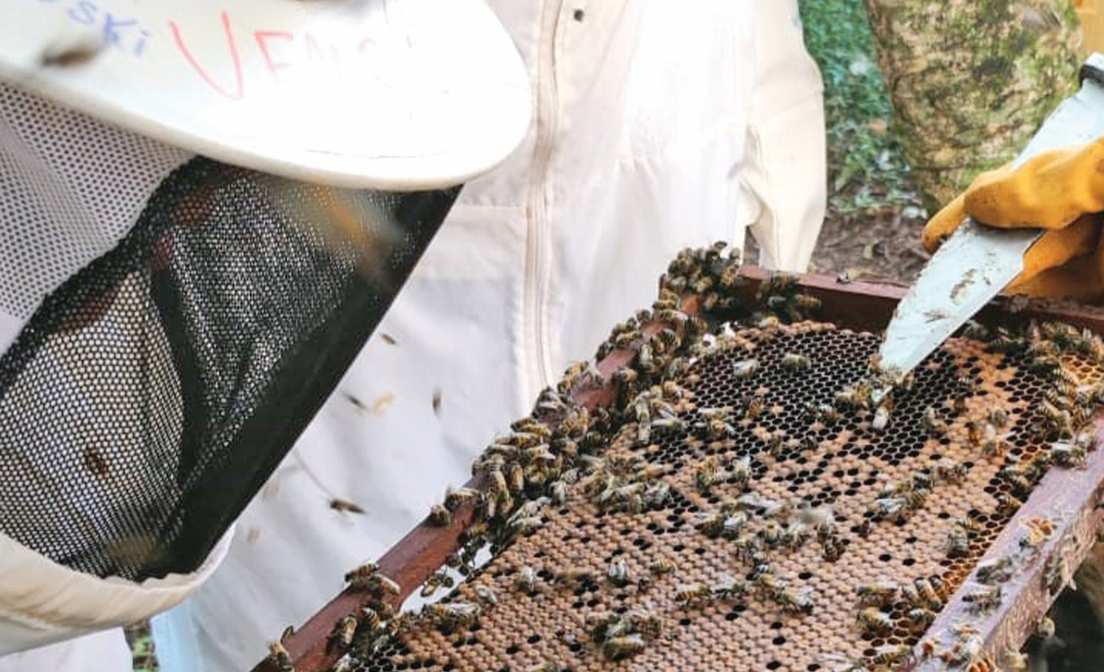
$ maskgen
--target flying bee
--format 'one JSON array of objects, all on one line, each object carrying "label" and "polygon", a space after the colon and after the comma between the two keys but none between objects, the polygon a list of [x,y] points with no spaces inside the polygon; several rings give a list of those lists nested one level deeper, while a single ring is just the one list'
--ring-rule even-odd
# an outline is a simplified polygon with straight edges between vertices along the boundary
[{"label": "flying bee", "polygon": [[282,643],[278,641],[269,643],[270,658],[281,672],[296,672],[290,655]]},{"label": "flying bee", "polygon": [[638,633],[633,633],[626,635],[617,637],[613,637],[603,643],[603,650],[607,658],[615,661],[624,659],[640,653],[645,647],[645,642],[642,635]]},{"label": "flying bee", "polygon": [[973,609],[977,613],[985,613],[991,611],[1000,605],[1002,597],[1002,588],[999,586],[991,586],[981,588],[973,592],[966,594],[963,598],[964,601],[971,604]]},{"label": "flying bee", "polygon": [[525,565],[520,568],[515,584],[516,589],[522,592],[532,593],[536,591],[537,577],[537,572],[531,566]]},{"label": "flying bee", "polygon": [[863,607],[858,613],[858,621],[868,630],[877,633],[882,633],[887,632],[893,629],[893,622],[891,618],[877,607]]},{"label": "flying bee", "polygon": [[993,559],[984,561],[978,564],[976,571],[977,580],[983,584],[1002,583],[1007,581],[1012,577],[1014,570],[1014,561],[1012,557],[1003,557],[1005,558]]},{"label": "flying bee", "polygon": [[711,596],[709,588],[703,584],[699,583],[693,583],[680,585],[675,594],[675,599],[685,607],[689,607],[695,604],[701,603],[709,600]]},{"label": "flying bee", "polygon": [[806,355],[789,352],[783,355],[781,362],[782,367],[791,373],[796,373],[807,370],[811,365],[811,360]]},{"label": "flying bee", "polygon": [[735,377],[739,379],[747,379],[753,377],[759,368],[759,361],[756,359],[750,359],[734,363],[733,368]]},{"label": "flying bee", "polygon": [[656,575],[666,575],[672,573],[677,569],[677,564],[668,558],[659,558],[650,565],[649,570]]},{"label": "flying bee", "polygon": [[896,598],[899,589],[896,583],[886,581],[878,582],[861,586],[856,589],[860,605],[865,606],[882,606],[891,602]]},{"label": "flying bee", "polygon": [[946,434],[948,430],[948,424],[940,417],[936,408],[930,406],[924,414],[922,419],[922,423],[926,431],[933,436],[940,437]]},{"label": "flying bee", "polygon": [[628,585],[629,581],[629,570],[627,565],[623,559],[617,559],[609,564],[606,573],[607,578],[614,586],[621,587]]},{"label": "flying bee", "polygon": [[445,571],[440,571],[433,574],[427,579],[420,592],[420,595],[427,598],[431,596],[438,590],[442,588],[452,588],[455,584],[453,578]]}]

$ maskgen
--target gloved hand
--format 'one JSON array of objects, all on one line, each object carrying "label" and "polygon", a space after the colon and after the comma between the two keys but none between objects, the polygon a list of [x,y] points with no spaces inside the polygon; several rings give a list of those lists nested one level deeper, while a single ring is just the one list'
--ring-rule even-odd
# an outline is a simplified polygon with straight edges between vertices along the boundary
[{"label": "gloved hand", "polygon": [[1104,137],[1078,149],[1057,150],[1038,155],[1016,170],[1005,167],[978,176],[968,189],[933,217],[924,228],[921,244],[931,253],[958,227],[967,215],[986,225],[1003,228],[1042,228],[1048,231],[1025,255],[1023,272],[1005,291],[1011,294],[1088,299],[1104,295],[1104,252],[1096,213],[1104,212],[1104,141]]}]

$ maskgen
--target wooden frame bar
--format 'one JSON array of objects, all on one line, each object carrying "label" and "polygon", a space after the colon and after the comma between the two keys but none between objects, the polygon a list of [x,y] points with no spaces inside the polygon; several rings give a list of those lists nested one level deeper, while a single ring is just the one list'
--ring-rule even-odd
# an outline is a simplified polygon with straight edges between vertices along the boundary
[{"label": "wooden frame bar", "polygon": [[[939,635],[937,652],[953,645],[954,628],[964,622],[975,623],[984,642],[983,655],[996,659],[1007,650],[1018,651],[1057,596],[1046,589],[1046,572],[1056,562],[1064,562],[1071,571],[1082,563],[1095,541],[1102,514],[1098,506],[1104,486],[1104,450],[1093,451],[1085,471],[1052,470],[994,543],[985,559],[1003,557],[1017,550],[1025,522],[1033,518],[1048,518],[1056,529],[1040,548],[1036,560],[1005,586],[1005,600],[995,612],[983,619],[969,612],[961,588],[928,631]],[[455,512],[450,526],[436,527],[423,522],[378,560],[380,570],[403,586],[393,602],[397,607],[458,549],[463,531],[472,519],[473,509],[469,504]],[[822,299],[820,318],[854,330],[880,331],[887,325],[906,288],[896,285],[846,281],[825,276],[812,275],[801,278],[802,291]],[[369,596],[361,590],[346,589],[322,608],[314,617],[283,641],[299,672],[328,672],[340,653],[329,646],[336,622],[369,603]],[[990,325],[1019,323],[1027,319],[1061,320],[1104,333],[1104,311],[1061,303],[1037,304],[1022,309],[1016,300],[999,299],[982,311],[976,319]],[[615,395],[610,388],[576,393],[576,401],[591,408],[611,404]],[[604,375],[631,361],[634,352],[625,350],[613,352],[597,365]],[[745,299],[752,302],[757,289],[770,273],[748,266],[741,273],[748,280]],[[932,672],[949,668],[936,657],[922,657],[919,650],[913,660],[917,672]],[[278,667],[267,657],[252,672],[279,672]],[[1096,419],[1097,446],[1104,446],[1104,414]],[[682,306],[689,313],[697,312],[696,302]]]}]

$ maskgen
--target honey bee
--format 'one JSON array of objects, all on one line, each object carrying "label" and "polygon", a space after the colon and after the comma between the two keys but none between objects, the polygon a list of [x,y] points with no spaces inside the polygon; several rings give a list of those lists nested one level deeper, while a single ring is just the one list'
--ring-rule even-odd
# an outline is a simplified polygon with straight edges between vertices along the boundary
[{"label": "honey bee", "polygon": [[983,584],[1000,583],[1004,583],[1010,579],[1014,571],[1014,560],[1010,557],[986,560],[978,564],[976,571],[977,580]]},{"label": "honey bee", "polygon": [[970,539],[968,533],[962,526],[955,524],[948,533],[946,548],[948,558],[955,558],[962,557],[968,554],[970,546]]},{"label": "honey bee", "polygon": [[450,588],[454,586],[454,579],[445,571],[440,571],[433,574],[427,579],[420,592],[420,596],[428,598],[441,588]]},{"label": "honey bee", "polygon": [[277,641],[269,644],[270,659],[278,668],[282,672],[295,672],[295,668],[290,655],[283,645],[283,644]]},{"label": "honey bee", "polygon": [[459,601],[447,603],[436,603],[428,605],[424,608],[422,613],[444,634],[450,634],[460,629],[470,627],[476,624],[482,613],[482,607],[477,604]]},{"label": "honey bee", "polygon": [[762,397],[758,395],[752,395],[747,401],[745,406],[743,419],[750,422],[756,420],[761,414],[764,406],[764,402]]},{"label": "honey bee", "polygon": [[960,483],[964,480],[968,470],[966,466],[948,457],[943,457],[935,464],[934,473],[936,479],[949,483],[954,484]]},{"label": "honey bee", "polygon": [[640,653],[645,647],[645,642],[642,635],[638,633],[634,633],[617,637],[612,637],[603,644],[603,650],[607,658],[617,661]]},{"label": "honey bee", "polygon": [[695,469],[695,486],[699,492],[708,494],[714,484],[718,482],[720,470],[719,459],[715,456],[710,456],[701,462]]},{"label": "honey bee", "polygon": [[709,588],[703,584],[699,583],[692,583],[678,586],[675,595],[675,599],[685,607],[708,601],[711,596]]},{"label": "honey bee", "polygon": [[872,665],[879,666],[892,667],[903,663],[912,657],[912,648],[908,645],[884,645],[875,649],[875,655],[871,657],[870,661]]},{"label": "honey bee", "polygon": [[379,611],[376,610],[369,606],[366,606],[361,609],[361,619],[368,630],[375,630],[381,625],[383,618]]},{"label": "honey bee", "polygon": [[537,573],[531,566],[525,565],[520,568],[517,579],[515,583],[515,587],[522,592],[532,593],[536,591]]},{"label": "honey bee", "polygon": [[350,614],[339,620],[335,627],[334,631],[331,635],[332,640],[341,646],[348,648],[352,643],[353,639],[358,626],[358,621],[355,615]]},{"label": "honey bee", "polygon": [[846,547],[838,535],[832,534],[821,539],[823,555],[824,559],[830,562],[835,562],[841,558]]},{"label": "honey bee", "polygon": [[887,632],[893,629],[893,622],[891,618],[877,607],[863,607],[858,613],[858,621],[868,630],[877,633]]},{"label": "honey bee", "polygon": [[865,606],[883,606],[893,601],[896,597],[898,593],[898,588],[897,584],[887,581],[882,581],[865,585],[857,588],[856,592],[859,598],[860,605]]},{"label": "honey bee", "polygon": [[1003,515],[1010,515],[1021,508],[1023,504],[1020,500],[1013,496],[1008,494],[1001,493],[997,495],[997,512]]},{"label": "honey bee", "polygon": [[781,364],[784,369],[792,373],[797,373],[808,369],[811,365],[811,360],[806,355],[789,352],[782,356]]},{"label": "honey bee", "polygon": [[922,604],[936,610],[942,609],[943,602],[938,593],[941,584],[937,578],[933,579],[917,578],[913,583]]},{"label": "honey bee", "polygon": [[649,570],[656,575],[666,575],[672,573],[677,569],[677,564],[668,558],[660,558],[651,563]]},{"label": "honey bee", "polygon": [[747,379],[753,377],[759,368],[759,361],[756,359],[750,359],[734,363],[733,368],[735,377],[739,379]]},{"label": "honey bee", "polygon": [[998,407],[991,410],[988,415],[988,421],[994,426],[998,428],[1004,428],[1008,423],[1009,417],[1007,412],[1004,408]]},{"label": "honey bee", "polygon": [[609,582],[618,587],[623,587],[629,584],[629,570],[627,565],[623,559],[617,559],[609,564],[606,574]]},{"label": "honey bee", "polygon": [[930,406],[924,414],[922,420],[923,426],[928,433],[933,436],[940,437],[946,434],[948,430],[948,424],[940,417],[936,408]]},{"label": "honey bee", "polygon": [[967,432],[967,437],[968,443],[972,446],[979,446],[981,443],[983,438],[982,427],[979,423],[973,420],[969,420],[965,425]]},{"label": "honey bee", "polygon": [[975,613],[985,613],[991,611],[1000,605],[1002,598],[1002,590],[1000,586],[991,586],[989,587],[984,587],[967,594],[963,598],[964,601],[971,604]]},{"label": "honey bee", "polygon": [[913,625],[919,627],[927,627],[934,621],[938,614],[934,611],[923,607],[918,607],[908,611],[906,616]]},{"label": "honey bee", "polygon": [[1046,519],[1040,518],[1032,518],[1026,524],[1028,531],[1027,536],[1021,539],[1020,543],[1021,547],[1030,548],[1036,548],[1042,544],[1054,531],[1054,526],[1052,522]]},{"label": "honey bee", "polygon": [[730,476],[736,484],[746,484],[750,479],[752,475],[751,456],[745,456],[733,461],[730,465]]},{"label": "honey bee", "polygon": [[807,593],[800,593],[783,585],[775,590],[773,596],[776,603],[781,607],[784,612],[793,613],[811,614],[814,609],[814,603],[811,598]]},{"label": "honey bee", "polygon": [[379,574],[380,570],[380,566],[373,563],[369,562],[349,570],[344,577],[347,584],[352,584],[364,582]]},{"label": "honey bee", "polygon": [[585,568],[573,567],[568,567],[555,573],[553,577],[553,582],[558,584],[575,585],[592,582],[594,577],[593,572]]},{"label": "honey bee", "polygon": [[709,591],[712,597],[721,600],[732,600],[746,594],[747,590],[747,584],[743,582],[738,581],[730,576],[725,575],[716,583],[710,587]]},{"label": "honey bee", "polygon": [[350,654],[345,654],[335,662],[330,672],[352,672],[360,666],[359,661]]},{"label": "honey bee", "polygon": [[1053,620],[1046,616],[1042,616],[1036,624],[1035,632],[1041,639],[1048,640],[1054,637],[1056,632],[1056,626]]},{"label": "honey bee", "polygon": [[432,525],[438,527],[445,527],[451,524],[452,520],[452,516],[450,510],[446,507],[440,504],[436,504],[431,507],[428,518],[428,522]]},{"label": "honey bee", "polygon": [[1051,444],[1049,455],[1051,461],[1061,467],[1068,468],[1084,468],[1087,461],[1087,454],[1086,449],[1075,443],[1056,442]]},{"label": "honey bee", "polygon": [[876,410],[873,418],[871,422],[871,428],[877,432],[882,432],[887,428],[890,418],[891,411],[888,405],[881,405]]},{"label": "honey bee", "polygon": [[498,597],[496,592],[490,587],[482,585],[478,585],[474,587],[473,591],[479,604],[486,606],[495,606],[498,602]]}]

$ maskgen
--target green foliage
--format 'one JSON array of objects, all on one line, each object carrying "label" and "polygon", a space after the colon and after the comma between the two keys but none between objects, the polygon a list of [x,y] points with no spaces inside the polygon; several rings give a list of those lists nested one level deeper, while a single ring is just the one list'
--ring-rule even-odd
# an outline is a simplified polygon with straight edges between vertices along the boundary
[{"label": "green foliage", "polygon": [[830,207],[838,213],[844,215],[908,209],[918,213],[918,197],[909,177],[907,164],[893,132],[893,116],[888,96],[878,68],[870,26],[862,0],[799,0],[807,48],[820,67],[825,82],[825,105],[827,128]]},{"label": "green foliage", "polygon": [[147,624],[144,622],[138,626],[127,629],[127,636],[132,652],[132,666],[133,672],[158,672],[158,666],[154,650],[154,643]]}]

